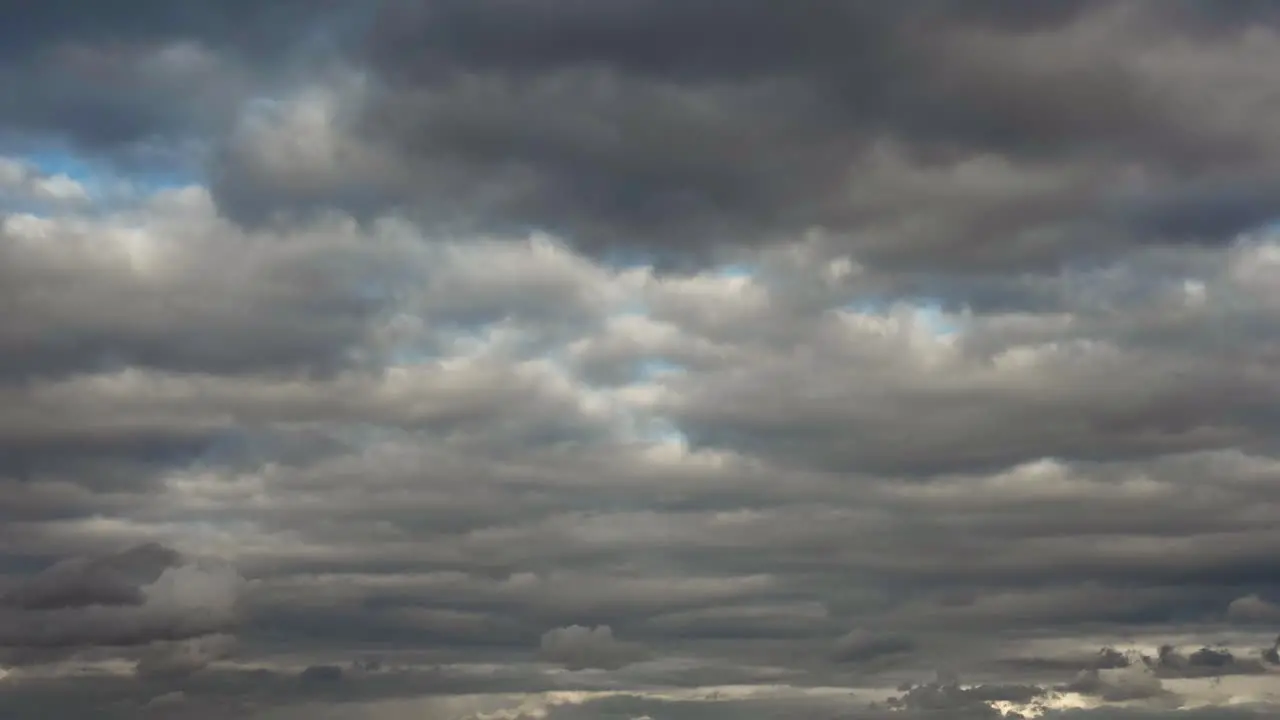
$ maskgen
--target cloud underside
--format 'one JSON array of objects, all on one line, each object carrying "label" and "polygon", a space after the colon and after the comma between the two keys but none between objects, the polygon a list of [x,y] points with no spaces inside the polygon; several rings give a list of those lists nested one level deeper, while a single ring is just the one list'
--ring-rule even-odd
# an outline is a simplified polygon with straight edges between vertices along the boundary
[{"label": "cloud underside", "polygon": [[47,0],[0,27],[0,566],[0,714],[39,711],[41,717],[325,718],[856,717],[1254,718],[1275,713],[1280,623],[1280,489],[1280,133],[1276,129],[1280,16],[1270,3],[921,1],[898,3],[445,0],[371,3],[140,2],[130,13]]}]

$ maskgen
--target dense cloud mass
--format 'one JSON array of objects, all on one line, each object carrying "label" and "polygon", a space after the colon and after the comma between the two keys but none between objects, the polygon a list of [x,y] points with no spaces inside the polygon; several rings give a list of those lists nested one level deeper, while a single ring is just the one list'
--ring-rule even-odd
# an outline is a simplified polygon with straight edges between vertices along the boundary
[{"label": "dense cloud mass", "polygon": [[1250,0],[902,0],[612,0],[142,1],[1,3],[0,42],[0,717],[219,720],[719,718],[1252,720],[1280,711],[1280,190],[1280,3]]}]

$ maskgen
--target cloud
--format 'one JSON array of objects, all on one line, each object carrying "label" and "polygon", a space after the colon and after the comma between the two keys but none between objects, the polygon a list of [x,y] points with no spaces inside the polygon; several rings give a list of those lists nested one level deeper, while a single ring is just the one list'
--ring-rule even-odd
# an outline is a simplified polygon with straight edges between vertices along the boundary
[{"label": "cloud", "polygon": [[314,665],[306,667],[299,675],[299,679],[304,683],[316,685],[326,685],[340,682],[343,678],[344,673],[341,667],[329,665]]},{"label": "cloud", "polygon": [[235,649],[236,639],[234,635],[208,635],[174,642],[154,642],[139,659],[135,667],[135,671],[139,677],[171,679],[186,676],[206,668],[210,663],[230,656]]},{"label": "cloud", "polygon": [[1235,598],[1227,607],[1227,618],[1233,622],[1248,623],[1272,623],[1280,619],[1280,607],[1263,599],[1255,594]]},{"label": "cloud", "polygon": [[540,656],[545,660],[563,665],[569,670],[600,669],[613,670],[644,659],[646,654],[641,647],[615,639],[612,629],[608,626],[585,627],[578,624],[550,630],[543,634],[539,646]]},{"label": "cloud", "polygon": [[176,641],[208,635],[234,628],[241,579],[231,567],[182,562],[174,551],[158,545],[145,545],[94,559],[74,558],[55,565],[6,595],[9,607],[0,611],[0,636],[7,647],[58,648],[143,645],[155,641]]},{"label": "cloud", "polygon": [[[232,214],[245,218],[338,204],[366,213],[377,206],[404,208],[453,231],[518,232],[532,228],[564,235],[596,254],[638,249],[666,260],[703,259],[728,245],[773,243],[819,227],[839,246],[879,266],[914,270],[946,267],[1047,269],[1073,255],[1228,236],[1265,222],[1275,194],[1263,159],[1275,150],[1274,135],[1257,121],[1268,97],[1266,79],[1235,84],[1268,56],[1267,30],[1194,36],[1209,11],[1199,8],[1183,13],[1129,4],[1109,8],[1078,1],[1052,12],[1015,12],[1006,4],[928,3],[917,8],[778,8],[763,2],[748,2],[727,13],[714,3],[696,2],[674,9],[657,0],[604,10],[575,5],[535,8],[500,2],[404,3],[380,15],[356,58],[373,83],[309,131],[325,134],[308,147],[340,153],[354,174],[316,173],[314,155],[265,165],[254,152],[226,166],[221,195]],[[701,43],[673,42],[661,58],[648,49],[663,38],[700,37]]]},{"label": "cloud", "polygon": [[1080,693],[1097,696],[1109,702],[1121,702],[1135,700],[1146,700],[1169,695],[1158,676],[1145,667],[1131,665],[1123,668],[1105,669],[1093,669],[1084,671],[1072,682],[1061,687],[1063,691]]},{"label": "cloud", "polygon": [[1276,627],[1280,308],[1275,54],[1280,15],[1269,3],[926,0],[910,3],[426,0],[367,3],[139,3],[124,15],[49,0],[0,27],[0,504],[0,716],[246,718],[904,717],[1269,717],[1275,714]]},{"label": "cloud", "polygon": [[[899,696],[889,698],[884,704],[890,709],[925,715],[942,712],[958,713],[960,717],[993,718],[1007,717],[1007,712],[996,708],[996,703],[1014,703],[1027,707],[1036,714],[1043,713],[1044,705],[1032,703],[1046,694],[1042,688],[1031,686],[1003,685],[979,685],[964,687],[955,683],[931,683],[912,686]],[[1014,717],[1020,717],[1016,709]]]},{"label": "cloud", "polygon": [[1238,658],[1227,648],[1203,647],[1188,654],[1181,653],[1178,649],[1170,645],[1162,645],[1154,658],[1144,658],[1147,665],[1154,669],[1156,674],[1165,677],[1197,677],[1210,676],[1217,677],[1233,674],[1261,674],[1267,671],[1259,660],[1251,658]]},{"label": "cloud", "polygon": [[5,604],[25,610],[52,610],[100,605],[141,605],[147,600],[142,588],[157,581],[164,572],[178,564],[180,557],[174,550],[149,542],[115,554],[92,558],[72,558],[58,562],[5,595]]},{"label": "cloud", "polygon": [[863,631],[853,631],[838,639],[834,653],[834,659],[840,662],[861,663],[874,661],[901,654],[914,652],[917,648],[916,642],[909,637],[890,635],[877,635]]}]

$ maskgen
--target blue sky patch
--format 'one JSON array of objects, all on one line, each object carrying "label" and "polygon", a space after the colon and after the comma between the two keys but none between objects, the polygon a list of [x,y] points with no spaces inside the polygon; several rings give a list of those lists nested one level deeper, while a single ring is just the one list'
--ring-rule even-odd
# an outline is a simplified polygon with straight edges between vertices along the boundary
[{"label": "blue sky patch", "polygon": [[640,360],[635,364],[635,380],[640,382],[652,380],[662,375],[671,373],[684,371],[684,367],[664,358],[653,357]]},{"label": "blue sky patch", "polygon": [[751,265],[744,263],[732,263],[716,268],[713,272],[714,276],[725,278],[750,278],[755,276],[758,269]]},{"label": "blue sky patch", "polygon": [[114,190],[114,185],[127,183],[146,195],[162,190],[179,188],[201,183],[201,179],[191,170],[175,167],[121,168],[106,160],[91,158],[61,146],[50,144],[18,151],[12,155],[39,169],[42,174],[50,176],[64,175],[80,183],[93,198],[99,199]]}]

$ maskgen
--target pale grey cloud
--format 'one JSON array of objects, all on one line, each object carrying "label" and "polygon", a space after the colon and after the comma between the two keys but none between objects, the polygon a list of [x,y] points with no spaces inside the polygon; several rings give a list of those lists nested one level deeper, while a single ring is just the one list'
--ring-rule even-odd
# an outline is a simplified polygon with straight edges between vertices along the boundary
[{"label": "pale grey cloud", "polygon": [[539,646],[540,655],[544,660],[560,664],[570,670],[597,669],[614,670],[642,659],[646,656],[643,648],[615,638],[612,629],[606,625],[591,627],[572,625],[565,627],[552,629],[542,635]]}]

